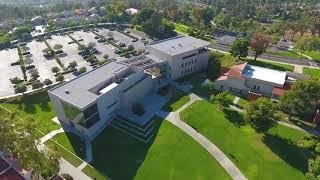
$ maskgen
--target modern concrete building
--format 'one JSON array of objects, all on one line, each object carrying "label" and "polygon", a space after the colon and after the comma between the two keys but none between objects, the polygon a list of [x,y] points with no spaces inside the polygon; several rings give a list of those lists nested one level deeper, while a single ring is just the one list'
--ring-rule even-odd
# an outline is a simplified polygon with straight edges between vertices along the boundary
[{"label": "modern concrete building", "polygon": [[201,40],[188,36],[179,36],[168,39],[151,43],[146,47],[146,51],[150,53],[153,57],[167,61],[166,65],[167,77],[169,79],[176,80],[180,78],[184,77],[196,72],[202,71],[206,69],[208,64],[209,54],[208,48],[209,44],[208,42]]},{"label": "modern concrete building", "polygon": [[279,97],[283,95],[289,88],[291,84],[286,72],[250,65],[246,63],[243,63],[238,65],[233,66],[229,71],[221,76],[215,81],[214,85],[215,89],[224,91],[228,91],[239,94],[243,95],[260,96],[265,96],[270,97],[274,99],[279,99]]},{"label": "modern concrete building", "polygon": [[[57,112],[57,116],[63,127],[71,128],[85,138],[92,139],[102,131],[107,125],[112,124],[118,128],[135,137],[144,141],[148,141],[152,135],[152,123],[149,122],[154,112],[149,116],[142,120],[134,119],[126,120],[115,118],[121,110],[131,110],[133,105],[138,102],[143,100],[148,94],[153,93],[159,88],[169,84],[171,80],[174,80],[191,74],[206,69],[208,62],[208,57],[207,42],[193,38],[181,36],[153,43],[147,46],[148,54],[107,64],[95,69],[48,91],[49,96]],[[115,120],[119,122],[113,123]],[[120,120],[123,124],[119,124]]]}]

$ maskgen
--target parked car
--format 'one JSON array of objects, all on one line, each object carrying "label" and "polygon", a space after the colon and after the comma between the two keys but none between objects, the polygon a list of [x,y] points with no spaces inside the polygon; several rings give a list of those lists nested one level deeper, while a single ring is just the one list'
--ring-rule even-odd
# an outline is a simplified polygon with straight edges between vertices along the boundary
[{"label": "parked car", "polygon": [[122,43],[117,44],[121,47],[126,47],[126,44]]},{"label": "parked car", "polygon": [[83,39],[79,39],[78,42],[83,41],[85,41]]},{"label": "parked car", "polygon": [[99,39],[100,37],[99,36],[95,36],[94,39]]},{"label": "parked car", "polygon": [[99,38],[98,43],[106,42],[106,40],[104,39],[100,39]]},{"label": "parked car", "polygon": [[142,37],[142,38],[139,39],[142,41],[146,40],[146,39]]},{"label": "parked car", "polygon": [[120,54],[121,52],[121,50],[117,48],[113,51],[117,54]]},{"label": "parked car", "polygon": [[135,38],[131,41],[133,42],[137,42],[138,40],[139,39]]},{"label": "parked car", "polygon": [[23,52],[22,55],[29,55],[31,53],[29,52]]}]

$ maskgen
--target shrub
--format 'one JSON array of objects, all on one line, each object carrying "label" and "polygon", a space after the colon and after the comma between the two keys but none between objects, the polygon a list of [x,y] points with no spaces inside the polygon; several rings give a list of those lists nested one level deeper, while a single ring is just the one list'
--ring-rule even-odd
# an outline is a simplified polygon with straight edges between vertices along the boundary
[{"label": "shrub", "polygon": [[45,79],[43,82],[46,86],[51,85],[53,82],[49,79]]},{"label": "shrub", "polygon": [[137,102],[133,104],[132,107],[132,112],[137,115],[140,116],[142,116],[145,112],[143,105],[140,103]]},{"label": "shrub", "polygon": [[317,142],[316,138],[312,137],[305,136],[301,138],[300,138],[297,143],[297,146],[302,148],[309,149],[313,149],[315,146]]},{"label": "shrub", "polygon": [[54,73],[57,73],[61,70],[57,67],[52,67],[51,71]]},{"label": "shrub", "polygon": [[36,82],[31,85],[33,90],[35,89],[39,89],[39,88],[43,87],[44,84],[40,82]]},{"label": "shrub", "polygon": [[17,77],[13,77],[15,78],[11,78],[10,81],[12,84],[18,84],[22,82],[23,82],[23,80]]},{"label": "shrub", "polygon": [[108,53],[107,55],[106,53],[103,57],[104,59],[108,59],[109,57]]},{"label": "shrub", "polygon": [[77,67],[77,62],[75,61],[71,61],[73,62],[70,62],[67,68],[68,69],[75,69],[76,65]]},{"label": "shrub", "polygon": [[55,80],[60,82],[64,81],[64,76],[60,74],[55,78],[57,79]]},{"label": "shrub", "polygon": [[79,69],[79,73],[82,74],[86,72],[87,71],[86,67],[82,67]]},{"label": "shrub", "polygon": [[27,87],[25,83],[20,83],[16,85],[15,88],[15,93],[22,93],[26,91],[27,91]]},{"label": "shrub", "polygon": [[134,50],[134,46],[133,45],[129,45],[127,49],[129,51],[133,51]]}]

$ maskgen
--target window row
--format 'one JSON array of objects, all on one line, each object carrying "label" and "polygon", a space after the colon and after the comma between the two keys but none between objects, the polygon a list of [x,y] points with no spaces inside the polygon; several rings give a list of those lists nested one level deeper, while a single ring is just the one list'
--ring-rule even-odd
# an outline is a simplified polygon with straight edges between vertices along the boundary
[{"label": "window row", "polygon": [[192,60],[188,62],[182,63],[181,66],[182,67],[194,64],[197,62],[197,59],[193,60]]},{"label": "window row", "polygon": [[186,70],[181,71],[181,75],[184,75],[189,74],[196,71],[196,67],[194,67],[196,66],[192,67]]}]

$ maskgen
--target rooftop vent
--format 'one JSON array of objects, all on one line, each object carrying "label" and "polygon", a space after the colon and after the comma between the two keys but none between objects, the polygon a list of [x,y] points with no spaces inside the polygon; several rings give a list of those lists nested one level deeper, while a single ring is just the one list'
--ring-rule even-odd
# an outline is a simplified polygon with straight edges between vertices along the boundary
[{"label": "rooftop vent", "polygon": [[70,92],[67,88],[65,91],[66,94],[70,94]]},{"label": "rooftop vent", "polygon": [[181,47],[183,47],[182,44],[179,43],[178,45]]},{"label": "rooftop vent", "polygon": [[170,46],[174,49],[175,49],[175,46]]}]

